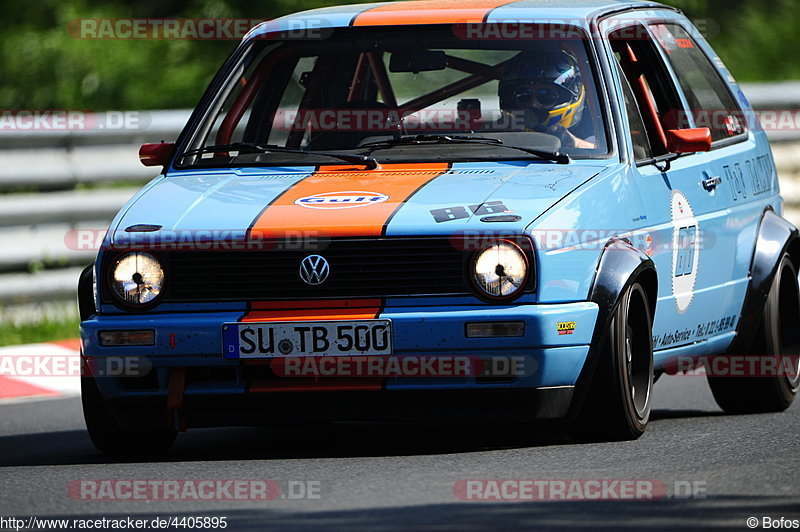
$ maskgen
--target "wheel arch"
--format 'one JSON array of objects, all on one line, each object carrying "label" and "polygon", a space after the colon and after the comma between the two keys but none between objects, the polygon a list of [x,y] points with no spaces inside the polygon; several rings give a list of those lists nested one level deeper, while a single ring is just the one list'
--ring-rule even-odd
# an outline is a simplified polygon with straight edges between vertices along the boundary
[{"label": "wheel arch", "polygon": [[81,273],[78,280],[77,301],[80,320],[84,321],[88,319],[93,315],[97,313],[93,286],[94,262],[85,268]]},{"label": "wheel arch", "polygon": [[609,326],[622,296],[626,289],[637,281],[641,283],[647,296],[652,319],[655,315],[658,285],[657,271],[652,259],[626,239],[613,239],[606,243],[600,258],[588,299],[597,304],[599,308],[591,343],[586,361],[577,381],[568,418],[573,420],[580,411],[587,393],[599,359]]},{"label": "wheel arch", "polygon": [[758,225],[756,240],[750,266],[750,280],[738,322],[736,336],[728,350],[729,354],[745,352],[752,344],[780,261],[784,253],[788,253],[796,269],[800,271],[800,233],[795,226],[768,208],[763,213]]}]

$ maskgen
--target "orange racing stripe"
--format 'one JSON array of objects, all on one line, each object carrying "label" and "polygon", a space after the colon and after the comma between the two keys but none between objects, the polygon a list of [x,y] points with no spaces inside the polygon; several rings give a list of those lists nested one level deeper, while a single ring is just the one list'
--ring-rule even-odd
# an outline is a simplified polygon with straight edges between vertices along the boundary
[{"label": "orange racing stripe", "polygon": [[337,300],[253,302],[250,307],[250,311],[240,320],[244,322],[308,321],[376,319],[381,311],[384,301],[380,299],[362,299],[360,300]]},{"label": "orange racing stripe", "polygon": [[[282,238],[290,232],[305,231],[320,236],[381,236],[395,212],[416,192],[426,184],[450,169],[447,163],[427,163],[423,164],[386,164],[375,170],[354,170],[352,166],[323,166],[319,171],[297,183],[270,204],[251,227],[250,236],[264,238]],[[378,299],[357,300],[336,300],[272,302],[264,301],[251,303],[248,312],[240,319],[244,322],[308,321],[378,319],[385,301]],[[358,379],[354,382],[344,382],[339,379],[324,381],[315,378],[310,382],[271,380],[252,382],[248,388],[250,392],[333,390],[382,390],[384,378],[372,379]],[[385,201],[351,208],[309,208],[294,203],[302,198],[327,193],[345,193],[351,191],[369,192],[389,196]]]},{"label": "orange racing stripe", "polygon": [[[332,237],[382,236],[386,225],[398,209],[420,188],[449,169],[448,163],[429,163],[405,164],[385,164],[374,170],[354,170],[352,166],[323,166],[315,173],[292,186],[270,204],[254,223],[249,231],[252,238],[279,239],[299,233],[307,236]],[[353,197],[364,193],[388,196],[384,201],[355,206],[330,204],[313,207],[301,206],[296,202],[322,194],[343,194]]]},{"label": "orange racing stripe", "polygon": [[489,12],[498,7],[515,2],[515,0],[460,0],[456,2],[449,0],[421,0],[423,1],[402,2],[386,4],[365,11],[356,16],[352,24],[354,26],[393,25],[435,24],[482,23]]}]

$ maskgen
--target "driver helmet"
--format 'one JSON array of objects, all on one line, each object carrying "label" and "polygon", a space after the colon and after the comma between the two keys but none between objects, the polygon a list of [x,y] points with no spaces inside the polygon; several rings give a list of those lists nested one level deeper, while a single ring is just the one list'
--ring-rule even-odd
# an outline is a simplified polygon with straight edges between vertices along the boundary
[{"label": "driver helmet", "polygon": [[499,103],[502,110],[513,115],[521,113],[524,118],[526,127],[534,129],[551,129],[557,125],[568,129],[580,122],[585,100],[585,88],[582,82],[577,60],[573,54],[565,50],[557,49],[541,52],[522,52],[510,59],[504,68],[499,86]]}]

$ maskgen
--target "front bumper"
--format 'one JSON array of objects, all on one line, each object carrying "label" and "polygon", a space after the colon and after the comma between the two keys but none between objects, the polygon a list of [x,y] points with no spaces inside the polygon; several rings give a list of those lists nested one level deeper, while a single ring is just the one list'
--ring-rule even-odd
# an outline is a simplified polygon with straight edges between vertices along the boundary
[{"label": "front bumper", "polygon": [[[555,418],[566,416],[574,386],[586,360],[598,313],[596,303],[581,302],[565,304],[443,307],[384,307],[378,318],[392,321],[394,357],[467,357],[486,361],[525,359],[525,372],[509,377],[454,376],[328,377],[277,377],[266,361],[229,360],[222,357],[222,324],[240,321],[242,311],[94,316],[80,324],[85,356],[94,366],[110,367],[102,363],[111,359],[130,359],[149,370],[137,376],[101,376],[95,380],[116,411],[130,410],[130,417],[135,415],[139,404],[166,409],[170,383],[176,372],[181,372],[180,403],[190,426],[210,426],[292,420],[339,419],[386,419],[398,415],[424,419],[460,409],[474,416],[480,409],[512,414],[511,405],[520,406],[522,417]],[[155,329],[156,339],[154,346],[104,347],[99,344],[99,331]],[[526,331],[522,337],[466,338],[466,323],[524,321]],[[575,324],[565,329],[564,322]]]}]

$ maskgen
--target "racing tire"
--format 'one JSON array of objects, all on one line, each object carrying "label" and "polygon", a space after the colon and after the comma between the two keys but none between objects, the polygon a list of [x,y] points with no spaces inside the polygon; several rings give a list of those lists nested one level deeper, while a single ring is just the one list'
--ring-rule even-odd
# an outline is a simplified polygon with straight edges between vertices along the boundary
[{"label": "racing tire", "polygon": [[589,389],[577,419],[572,423],[569,432],[573,438],[585,441],[620,441],[637,439],[644,433],[650,417],[654,379],[652,339],[652,317],[646,292],[640,282],[635,282],[623,292],[612,318]]},{"label": "racing tire", "polygon": [[[115,416],[106,404],[100,391],[93,377],[81,377],[81,392],[84,417],[88,432],[92,442],[99,451],[111,454],[153,454],[163,452],[169,449],[175,441],[177,432],[168,428],[160,429],[124,430],[119,427]],[[166,411],[164,415],[166,425]]]},{"label": "racing tire", "polygon": [[[725,412],[735,414],[778,412],[785,410],[792,404],[800,386],[800,374],[798,370],[798,357],[800,353],[800,292],[797,270],[786,252],[782,257],[765,304],[753,344],[746,355],[754,357],[775,358],[772,366],[779,369],[775,375],[749,376],[707,376],[708,382],[716,402]],[[760,364],[758,368],[766,368],[766,364]]]}]

